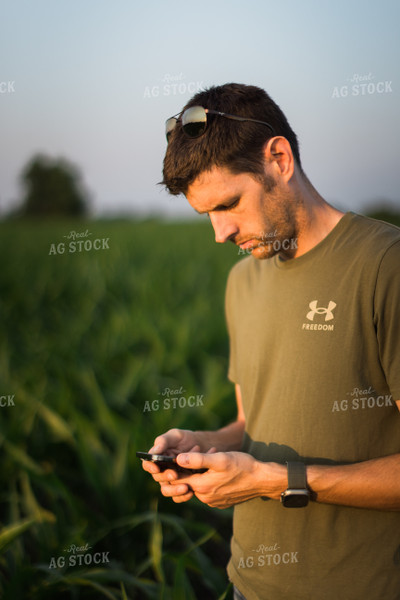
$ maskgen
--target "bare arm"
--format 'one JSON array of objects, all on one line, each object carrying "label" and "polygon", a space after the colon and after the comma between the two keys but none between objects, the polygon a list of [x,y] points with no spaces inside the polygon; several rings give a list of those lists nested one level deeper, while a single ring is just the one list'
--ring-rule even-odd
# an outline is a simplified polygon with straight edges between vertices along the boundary
[{"label": "bare arm", "polygon": [[242,397],[240,387],[237,383],[235,387],[237,410],[237,419],[232,423],[214,432],[212,431],[198,431],[194,432],[197,437],[199,446],[205,449],[201,451],[207,452],[211,448],[215,448],[217,452],[240,450],[242,442],[245,426],[245,417],[243,409]]},{"label": "bare arm", "polygon": [[[314,465],[306,467],[309,485],[316,495],[316,501],[326,503],[384,510],[400,510],[400,453],[388,456],[349,465],[324,467]],[[396,401],[397,406],[400,411],[400,401]]]},{"label": "bare arm", "polygon": [[[287,487],[287,471],[285,466],[275,463],[263,463],[244,453],[238,452],[219,453],[209,455],[195,454],[183,454],[177,459],[181,465],[192,468],[208,468],[208,472],[202,475],[193,475],[190,481],[191,488],[200,500],[212,506],[224,508],[255,497],[268,497],[279,500],[281,494]],[[400,511],[400,453],[388,456],[343,466],[329,466],[311,465],[307,466],[308,483],[317,502],[363,508],[393,511]],[[169,489],[164,489],[163,494],[174,496]],[[184,479],[171,485],[184,484]],[[174,500],[179,503],[180,497],[176,496]],[[397,404],[400,411],[400,400]]]},{"label": "bare arm", "polygon": [[[318,502],[384,510],[400,510],[400,453],[393,455],[344,466],[335,466],[323,467],[315,465],[307,467],[307,473],[309,485],[316,495],[316,499]],[[396,401],[397,406],[400,412],[400,401]]]}]

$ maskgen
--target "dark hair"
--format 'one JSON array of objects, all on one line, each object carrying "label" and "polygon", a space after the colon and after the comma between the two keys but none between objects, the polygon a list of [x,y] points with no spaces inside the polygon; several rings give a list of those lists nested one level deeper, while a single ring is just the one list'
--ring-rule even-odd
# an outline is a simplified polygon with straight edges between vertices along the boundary
[{"label": "dark hair", "polygon": [[263,148],[268,139],[276,135],[285,137],[289,142],[296,162],[301,170],[298,141],[283,112],[264,90],[258,87],[241,84],[230,83],[198,92],[186,105],[183,110],[190,107],[199,105],[205,108],[265,121],[273,127],[274,135],[266,125],[249,122],[239,122],[228,118],[207,114],[208,124],[206,132],[201,137],[191,138],[186,135],[179,124],[172,131],[164,160],[163,177],[162,182],[171,194],[176,195],[187,192],[189,186],[201,173],[215,166],[228,168],[233,174],[250,173],[262,179],[264,175],[264,167]]}]

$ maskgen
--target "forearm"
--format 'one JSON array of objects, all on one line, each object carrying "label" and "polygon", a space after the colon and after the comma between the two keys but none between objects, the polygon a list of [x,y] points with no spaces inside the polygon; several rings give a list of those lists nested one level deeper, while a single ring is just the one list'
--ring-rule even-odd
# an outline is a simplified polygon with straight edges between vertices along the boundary
[{"label": "forearm", "polygon": [[326,503],[373,509],[393,511],[400,511],[400,454],[343,466],[322,466],[316,465],[307,467],[308,482],[316,497],[316,501]]},{"label": "forearm", "polygon": [[223,452],[240,450],[243,438],[245,423],[241,420],[236,420],[236,421],[216,431],[195,431],[194,433],[202,452],[206,452],[213,447],[219,452]]},{"label": "forearm", "polygon": [[[308,485],[312,492],[312,499],[317,502],[362,508],[366,508],[391,511],[400,511],[400,453],[390,456],[352,464],[339,466],[307,465],[307,477]],[[258,469],[257,476],[260,482],[260,496],[267,496],[279,500],[281,492],[287,488],[287,475],[286,468],[275,463],[259,463],[263,466]]]}]

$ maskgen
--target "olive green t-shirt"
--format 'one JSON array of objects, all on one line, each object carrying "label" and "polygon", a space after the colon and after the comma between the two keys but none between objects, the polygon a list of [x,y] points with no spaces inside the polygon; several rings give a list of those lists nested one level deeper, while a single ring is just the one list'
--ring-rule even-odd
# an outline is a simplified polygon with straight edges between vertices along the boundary
[{"label": "olive green t-shirt", "polygon": [[[346,214],[324,240],[300,258],[283,261],[279,257],[260,261],[250,256],[236,264],[228,277],[226,311],[230,342],[229,378],[241,387],[246,423],[243,450],[261,461],[301,460],[309,464],[343,464],[363,461],[400,452],[400,414],[395,403],[400,397],[400,229],[350,212]],[[257,498],[235,506],[229,577],[248,600],[400,600],[400,512],[369,510],[311,502],[306,508],[285,508],[276,500]]]}]

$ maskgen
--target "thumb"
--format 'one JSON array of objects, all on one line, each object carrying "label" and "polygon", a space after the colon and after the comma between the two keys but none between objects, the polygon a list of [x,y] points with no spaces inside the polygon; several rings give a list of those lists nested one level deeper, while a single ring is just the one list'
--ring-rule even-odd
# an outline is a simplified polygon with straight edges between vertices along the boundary
[{"label": "thumb", "polygon": [[226,467],[226,460],[225,453],[207,453],[192,452],[188,453],[182,453],[177,456],[176,461],[181,466],[190,469],[205,469],[224,470]]}]

